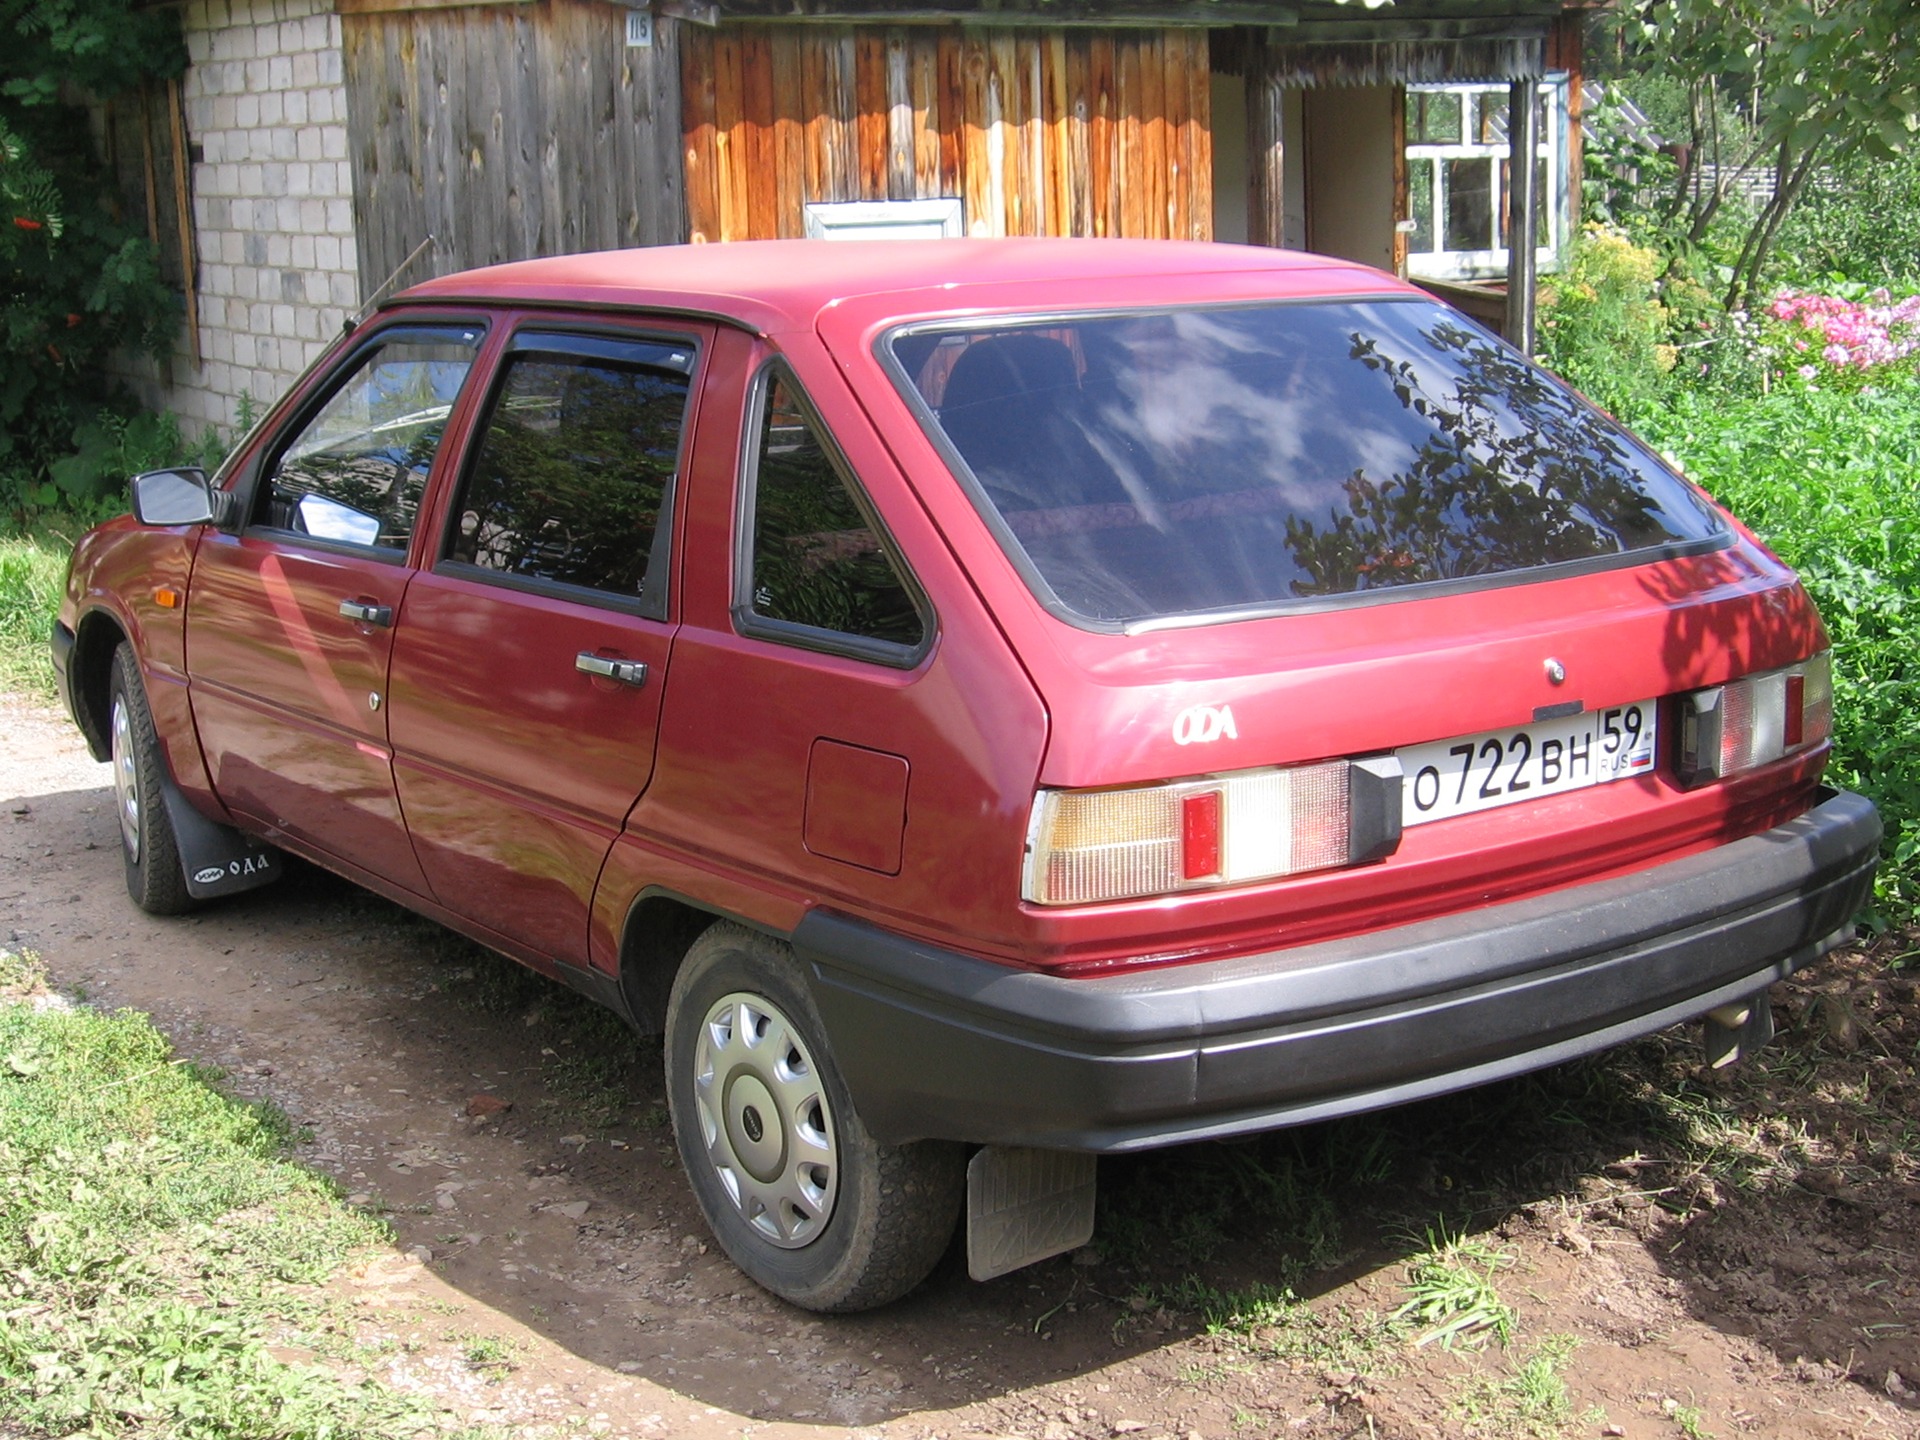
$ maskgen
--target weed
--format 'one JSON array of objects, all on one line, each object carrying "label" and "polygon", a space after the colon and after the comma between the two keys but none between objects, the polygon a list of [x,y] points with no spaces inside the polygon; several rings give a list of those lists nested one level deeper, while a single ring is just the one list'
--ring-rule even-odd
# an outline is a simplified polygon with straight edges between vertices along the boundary
[{"label": "weed", "polygon": [[1403,1334],[1397,1322],[1369,1311],[1359,1313],[1342,1304],[1324,1316],[1288,1290],[1260,1283],[1238,1291],[1220,1291],[1189,1275],[1172,1287],[1142,1291],[1148,1302],[1200,1313],[1209,1335],[1226,1343],[1243,1355],[1265,1360],[1297,1361],[1325,1369],[1372,1373],[1382,1368],[1383,1359]]},{"label": "weed", "polygon": [[1515,1264],[1514,1254],[1452,1232],[1443,1221],[1425,1232],[1425,1249],[1408,1264],[1407,1300],[1394,1314],[1394,1319],[1429,1327],[1415,1343],[1422,1346],[1438,1340],[1447,1350],[1462,1342],[1481,1344],[1491,1335],[1503,1348],[1513,1335],[1514,1312],[1499,1296],[1493,1276]]},{"label": "weed", "polygon": [[1597,1408],[1576,1417],[1562,1372],[1577,1342],[1568,1335],[1550,1335],[1546,1337],[1502,1379],[1482,1375],[1471,1378],[1455,1402],[1455,1411],[1475,1435],[1497,1436],[1502,1440],[1523,1436],[1554,1440],[1574,1421],[1600,1423],[1605,1417]]},{"label": "weed", "polygon": [[490,1382],[496,1383],[517,1367],[513,1357],[517,1350],[516,1346],[500,1337],[471,1334],[451,1338],[457,1346],[462,1359],[469,1369],[486,1376]]},{"label": "weed", "polygon": [[1689,1440],[1714,1440],[1713,1434],[1704,1427],[1705,1412],[1697,1406],[1684,1405],[1669,1397],[1663,1407],[1668,1417]]}]

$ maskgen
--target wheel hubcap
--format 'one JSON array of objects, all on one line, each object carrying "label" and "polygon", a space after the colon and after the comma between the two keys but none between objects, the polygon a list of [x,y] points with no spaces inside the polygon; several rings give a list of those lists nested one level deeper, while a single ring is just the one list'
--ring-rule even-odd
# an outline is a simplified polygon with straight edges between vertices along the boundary
[{"label": "wheel hubcap", "polygon": [[807,1048],[787,1016],[763,997],[736,991],[716,1002],[706,1014],[694,1053],[694,1096],[706,1155],[733,1204],[758,1235],[780,1248],[797,1249],[816,1239],[831,1217],[837,1191],[838,1167],[834,1125],[821,1077]]},{"label": "wheel hubcap", "polygon": [[140,852],[140,807],[130,718],[124,700],[116,699],[113,704],[110,723],[111,759],[116,798],[116,807],[122,839],[128,858],[138,864]]}]

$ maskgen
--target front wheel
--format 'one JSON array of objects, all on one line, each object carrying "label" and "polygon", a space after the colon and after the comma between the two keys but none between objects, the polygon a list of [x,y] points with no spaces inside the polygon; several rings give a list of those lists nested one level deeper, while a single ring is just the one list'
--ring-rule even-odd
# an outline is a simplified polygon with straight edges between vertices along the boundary
[{"label": "front wheel", "polygon": [[788,946],[741,926],[721,922],[700,935],[680,967],[669,1002],[665,1051],[668,1100],[680,1153],[703,1215],[724,1249],[744,1273],[768,1290],[805,1309],[846,1313],[885,1304],[917,1286],[938,1260],[954,1231],[965,1181],[961,1146],[938,1141],[891,1147],[874,1139],[861,1123],[835,1065],[819,1018]]},{"label": "front wheel", "polygon": [[178,915],[193,907],[162,788],[163,761],[133,646],[123,642],[114,653],[109,687],[111,763],[126,882],[130,896],[141,909],[157,915]]}]

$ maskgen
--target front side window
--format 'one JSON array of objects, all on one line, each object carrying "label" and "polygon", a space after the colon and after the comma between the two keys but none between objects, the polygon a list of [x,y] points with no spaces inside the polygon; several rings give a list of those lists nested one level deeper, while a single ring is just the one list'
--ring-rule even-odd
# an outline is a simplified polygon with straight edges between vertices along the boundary
[{"label": "front side window", "polygon": [[1717,516],[1644,447],[1568,389],[1451,309],[1418,299],[1280,304],[1057,319],[1001,329],[945,327],[898,333],[888,342],[921,407],[963,461],[1011,552],[1041,596],[1078,619],[1109,627],[1204,613],[1258,611],[1425,584],[1467,581],[1721,541]]},{"label": "front side window", "polygon": [[455,513],[446,559],[502,575],[587,589],[632,601],[659,602],[660,569],[653,564],[677,466],[690,386],[684,366],[687,348],[609,343],[597,354],[546,353],[534,341],[528,350],[507,357]]},{"label": "front side window", "polygon": [[[1413,276],[1446,279],[1505,275],[1508,265],[1512,181],[1509,137],[1509,89],[1503,85],[1413,85],[1406,92],[1406,163],[1409,215],[1407,270]],[[1552,269],[1571,229],[1571,192],[1567,175],[1568,79],[1562,74],[1541,81],[1536,93],[1538,147],[1536,151],[1537,234],[1534,238],[1538,266]]]},{"label": "front side window", "polygon": [[404,553],[411,537],[421,498],[451,410],[470,369],[482,334],[477,327],[413,327],[386,332],[354,361],[348,377],[268,462],[253,513],[253,523],[331,542]]},{"label": "front side window", "polygon": [[824,442],[820,428],[788,378],[776,370],[762,383],[752,463],[749,595],[744,607],[749,628],[755,620],[912,649],[926,637],[926,625],[877,525],[864,510]]}]

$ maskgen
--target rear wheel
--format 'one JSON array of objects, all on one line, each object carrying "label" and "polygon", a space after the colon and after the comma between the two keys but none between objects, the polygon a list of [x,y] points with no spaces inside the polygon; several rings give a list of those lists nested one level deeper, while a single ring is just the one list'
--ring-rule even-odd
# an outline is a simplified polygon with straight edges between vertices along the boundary
[{"label": "rear wheel", "polygon": [[167,813],[161,782],[163,761],[133,646],[123,642],[114,653],[109,688],[109,729],[115,800],[127,887],[135,903],[149,913],[165,915],[181,914],[192,907],[171,821]]},{"label": "rear wheel", "polygon": [[936,1263],[955,1230],[964,1182],[962,1147],[938,1141],[891,1147],[874,1139],[861,1123],[835,1065],[824,1030],[788,947],[736,924],[710,927],[691,947],[675,980],[667,1015],[666,1080],[677,1143],[697,1199],[714,1235],[741,1270],[769,1291],[809,1310],[847,1312],[883,1305],[917,1286]]}]

